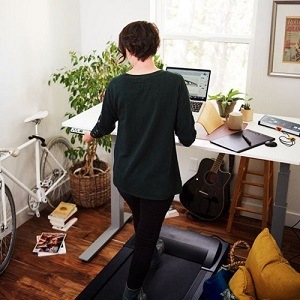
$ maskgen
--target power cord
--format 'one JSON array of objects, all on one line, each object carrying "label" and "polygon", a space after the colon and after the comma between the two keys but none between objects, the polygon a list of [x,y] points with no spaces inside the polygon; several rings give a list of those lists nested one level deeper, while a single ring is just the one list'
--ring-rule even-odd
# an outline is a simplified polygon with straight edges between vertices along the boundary
[{"label": "power cord", "polygon": [[296,229],[297,229],[296,226],[300,223],[300,219],[291,227],[294,233],[297,237],[299,240],[300,242],[300,237],[297,232]]},{"label": "power cord", "polygon": [[277,125],[275,129],[278,131],[281,131],[284,135],[279,137],[279,141],[284,145],[288,147],[290,147],[294,145],[296,141],[296,139],[295,138],[290,136],[289,133],[286,132],[282,130],[282,127],[278,126]]},{"label": "power cord", "polygon": [[284,132],[282,132],[288,136],[280,136],[279,139],[281,143],[288,147],[290,147],[294,145],[296,140],[295,138],[290,136],[288,133]]},{"label": "power cord", "polygon": [[[292,229],[292,230],[300,242],[300,237],[296,230],[297,230],[296,226],[300,223],[300,219],[291,227]],[[294,259],[299,257],[300,255],[300,254],[297,254],[295,255],[289,259],[290,264]]]}]

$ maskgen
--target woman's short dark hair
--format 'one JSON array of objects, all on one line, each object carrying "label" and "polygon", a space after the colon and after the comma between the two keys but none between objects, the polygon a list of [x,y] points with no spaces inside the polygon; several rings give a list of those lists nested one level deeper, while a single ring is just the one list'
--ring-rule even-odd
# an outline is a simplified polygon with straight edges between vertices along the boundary
[{"label": "woman's short dark hair", "polygon": [[126,49],[132,54],[140,60],[145,61],[149,57],[155,55],[160,44],[159,31],[157,27],[154,23],[150,23],[145,21],[137,21],[129,24],[125,27],[123,29],[119,35],[119,43],[118,47],[122,55],[122,61],[126,60]]}]

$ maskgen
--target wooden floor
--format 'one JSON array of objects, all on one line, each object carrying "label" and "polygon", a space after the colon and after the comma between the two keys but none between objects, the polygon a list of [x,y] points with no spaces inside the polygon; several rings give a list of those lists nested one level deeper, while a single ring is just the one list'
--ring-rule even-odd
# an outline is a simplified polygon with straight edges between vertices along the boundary
[{"label": "wooden floor", "polygon": [[[39,257],[32,252],[35,242],[36,236],[43,232],[53,231],[47,218],[48,210],[43,211],[39,220],[35,217],[18,228],[16,245],[12,260],[4,273],[0,277],[0,299],[32,300],[37,299],[74,299],[117,253],[133,233],[132,221],[128,222],[120,232],[88,263],[80,260],[79,256],[110,225],[110,205],[105,205],[104,207],[91,209],[80,208],[77,213],[78,221],[67,233],[66,244],[68,254],[44,257]],[[190,218],[180,203],[175,203],[176,208],[180,211],[180,216],[165,220],[165,224],[172,225],[187,230],[195,231],[210,236],[216,236],[232,244],[241,239],[246,241],[251,245],[260,230],[260,221],[243,217],[239,217],[234,223],[231,234],[227,234],[225,229],[227,220],[225,216],[213,222],[198,221]],[[296,230],[296,234],[291,228],[285,228],[282,251],[285,256],[296,270],[300,273],[300,230]],[[243,258],[246,254],[245,249],[240,249],[237,254]]]}]

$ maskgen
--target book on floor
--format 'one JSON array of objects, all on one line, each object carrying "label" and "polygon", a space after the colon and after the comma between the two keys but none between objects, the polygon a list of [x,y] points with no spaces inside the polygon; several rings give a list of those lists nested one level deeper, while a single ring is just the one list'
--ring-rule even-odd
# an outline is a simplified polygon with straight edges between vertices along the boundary
[{"label": "book on floor", "polygon": [[48,219],[49,219],[51,224],[53,225],[62,227],[66,225],[71,219],[71,218],[77,211],[78,210],[76,206],[75,207],[70,213],[69,213],[67,217],[64,218],[52,216],[54,215],[52,213],[48,215]]},{"label": "book on floor", "polygon": [[72,212],[76,207],[76,204],[72,203],[61,202],[52,212],[50,215],[51,216],[55,218],[66,219],[69,217]]},{"label": "book on floor", "polygon": [[45,232],[38,236],[37,237],[37,241],[35,246],[33,250],[33,252],[38,254],[38,256],[46,256],[51,255],[62,254],[66,253],[65,240],[66,234],[64,233],[51,233]]},{"label": "book on floor", "polygon": [[77,222],[78,219],[76,218],[71,218],[66,224],[62,226],[58,225],[54,225],[53,223],[52,229],[63,231],[66,231]]},{"label": "book on floor", "polygon": [[179,212],[172,206],[171,206],[165,216],[165,218],[170,218],[174,217],[179,216]]},{"label": "book on floor", "polygon": [[48,218],[50,221],[51,225],[56,226],[62,227],[66,226],[69,221],[70,221],[72,216],[77,212],[77,208],[76,204],[72,203],[61,202],[48,216]]},{"label": "book on floor", "polygon": [[[37,253],[39,257],[48,256],[62,254],[66,254],[66,249],[65,240],[64,240],[61,245],[58,252],[57,253],[45,252],[37,252]],[[37,243],[40,237],[40,235],[39,235],[36,237],[37,241],[36,241]]]}]

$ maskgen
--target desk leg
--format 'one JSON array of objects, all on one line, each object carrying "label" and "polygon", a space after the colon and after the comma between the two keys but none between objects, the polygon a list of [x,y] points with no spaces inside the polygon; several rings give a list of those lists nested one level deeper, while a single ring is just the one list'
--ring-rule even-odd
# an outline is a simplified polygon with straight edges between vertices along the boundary
[{"label": "desk leg", "polygon": [[284,229],[285,225],[286,207],[286,203],[288,188],[290,172],[290,164],[280,163],[280,168],[278,174],[276,192],[275,199],[273,207],[273,213],[271,229],[271,233],[278,244],[279,248],[281,248]]},{"label": "desk leg", "polygon": [[112,155],[111,178],[111,226],[93,242],[93,244],[86,249],[80,256],[80,259],[87,262],[91,260],[110,240],[125,224],[131,217],[131,213],[124,213],[124,201],[120,195],[117,189],[113,184],[113,163],[115,140],[115,136],[112,136],[112,144],[111,151]]}]

